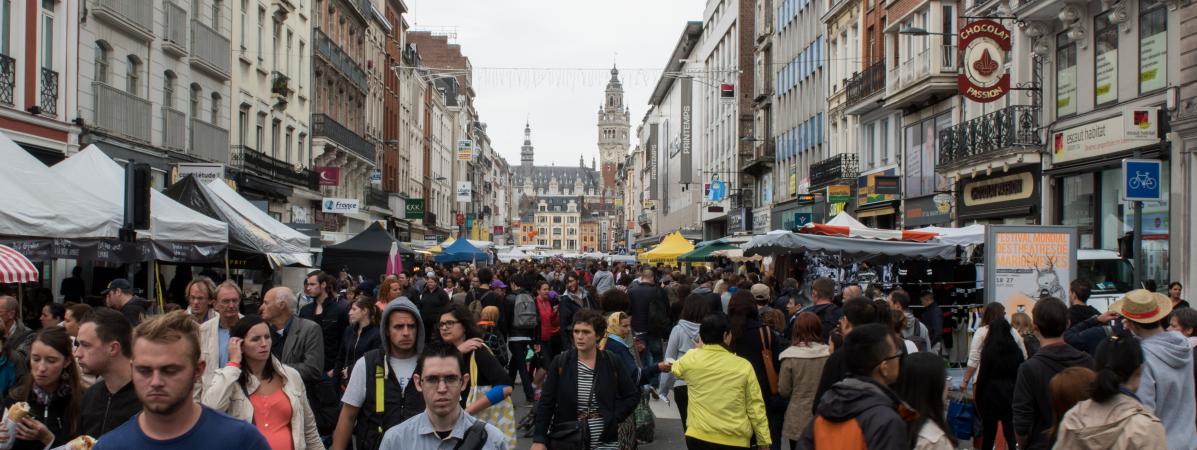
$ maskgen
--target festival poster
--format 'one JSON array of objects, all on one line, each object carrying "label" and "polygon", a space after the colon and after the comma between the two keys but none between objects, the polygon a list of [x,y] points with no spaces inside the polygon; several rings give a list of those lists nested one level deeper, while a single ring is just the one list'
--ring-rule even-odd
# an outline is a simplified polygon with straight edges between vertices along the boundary
[{"label": "festival poster", "polygon": [[1061,226],[1014,226],[992,225],[987,227],[985,292],[987,302],[1002,302],[1008,314],[1023,312],[1031,314],[1037,300],[1047,297],[1055,297],[1067,302],[1069,285],[1076,275],[1077,231],[1075,227]]}]

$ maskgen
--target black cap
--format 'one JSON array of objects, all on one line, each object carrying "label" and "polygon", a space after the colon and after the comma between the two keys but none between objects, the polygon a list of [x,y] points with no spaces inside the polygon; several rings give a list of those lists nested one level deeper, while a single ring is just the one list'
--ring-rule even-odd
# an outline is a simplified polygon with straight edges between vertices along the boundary
[{"label": "black cap", "polygon": [[108,285],[106,289],[101,292],[104,296],[114,289],[118,289],[125,292],[132,292],[133,288],[132,284],[126,279],[120,278],[112,280]]}]

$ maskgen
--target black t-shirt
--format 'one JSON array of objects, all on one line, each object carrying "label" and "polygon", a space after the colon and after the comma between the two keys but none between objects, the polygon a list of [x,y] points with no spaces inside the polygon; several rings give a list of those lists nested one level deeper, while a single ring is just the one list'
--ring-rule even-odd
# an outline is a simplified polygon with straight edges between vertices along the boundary
[{"label": "black t-shirt", "polygon": [[120,311],[129,321],[132,326],[135,327],[148,316],[152,306],[148,300],[138,297],[134,297],[123,306]]},{"label": "black t-shirt", "polygon": [[1100,314],[1094,307],[1084,304],[1074,304],[1069,307],[1070,326],[1083,322],[1089,318]]},{"label": "black t-shirt", "polygon": [[[513,384],[511,380],[508,376],[507,370],[497,359],[491,352],[485,349],[480,349],[469,354],[463,355],[462,370],[462,374],[470,374],[470,358],[472,354],[476,360],[477,368],[477,381],[471,381],[471,385],[480,386],[494,386],[501,385],[512,386]],[[469,392],[468,390],[462,394],[461,405],[465,407]]]},{"label": "black t-shirt", "polygon": [[121,388],[114,394],[110,394],[106,384],[102,381],[98,381],[84,392],[80,410],[79,430],[82,434],[98,438],[123,424],[142,410],[142,405],[137,396],[131,381]]}]

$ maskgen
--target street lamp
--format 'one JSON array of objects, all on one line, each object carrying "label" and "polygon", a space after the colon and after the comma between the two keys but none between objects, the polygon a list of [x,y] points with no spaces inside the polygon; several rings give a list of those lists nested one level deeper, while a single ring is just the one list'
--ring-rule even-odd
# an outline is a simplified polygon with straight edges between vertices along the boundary
[{"label": "street lamp", "polygon": [[925,29],[911,26],[912,27],[907,27],[900,30],[897,33],[901,35],[924,36],[930,35],[949,36],[955,36],[957,33],[945,32],[931,32]]}]

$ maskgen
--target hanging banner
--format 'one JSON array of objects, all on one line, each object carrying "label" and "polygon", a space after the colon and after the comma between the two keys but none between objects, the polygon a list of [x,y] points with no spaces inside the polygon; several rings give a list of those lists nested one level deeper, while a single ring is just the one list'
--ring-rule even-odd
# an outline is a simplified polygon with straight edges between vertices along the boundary
[{"label": "hanging banner", "polygon": [[1067,302],[1070,282],[1077,276],[1076,263],[1078,233],[1076,227],[1060,226],[1020,226],[988,225],[986,232],[986,239],[984,288],[987,302],[999,302],[1005,305],[1008,314],[1022,312],[1033,314],[1034,303],[1043,298],[1052,297]]},{"label": "hanging banner", "polygon": [[474,143],[472,140],[464,139],[457,142],[457,161],[471,161],[473,157]]},{"label": "hanging banner", "polygon": [[456,202],[470,202],[472,195],[472,183],[469,181],[460,181],[456,183]]},{"label": "hanging banner", "polygon": [[984,19],[965,24],[959,31],[960,46],[963,50],[963,69],[958,76],[958,87],[960,94],[976,102],[985,103],[996,101],[1005,95],[1010,90],[1010,77],[1006,67],[1006,57],[1011,48],[1011,35],[1008,29],[994,20]]},{"label": "hanging banner", "polygon": [[649,188],[647,192],[648,198],[654,200],[658,198],[658,186],[659,164],[658,151],[659,153],[658,135],[659,125],[655,123],[650,124],[649,140],[647,147],[650,170],[650,177]]},{"label": "hanging banner", "polygon": [[320,186],[338,186],[340,179],[340,167],[315,167],[314,169],[318,175]]},{"label": "hanging banner", "polygon": [[692,78],[686,77],[682,77],[680,80],[681,111],[680,164],[681,165],[678,183],[683,184],[688,184],[693,182],[692,149],[692,114],[693,110],[692,87],[693,82]]}]

